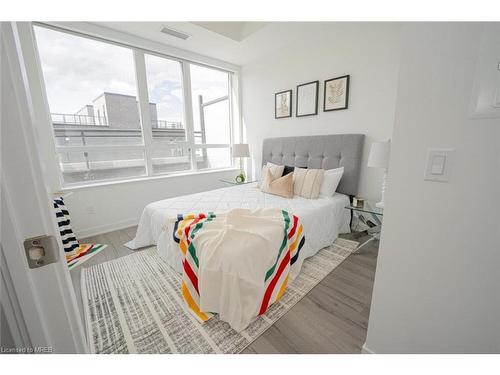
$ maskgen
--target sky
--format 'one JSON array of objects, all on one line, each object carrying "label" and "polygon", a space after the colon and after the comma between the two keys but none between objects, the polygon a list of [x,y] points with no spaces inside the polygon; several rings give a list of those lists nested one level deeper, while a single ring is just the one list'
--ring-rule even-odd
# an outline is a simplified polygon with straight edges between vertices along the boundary
[{"label": "sky", "polygon": [[[50,109],[51,113],[73,114],[105,92],[110,92],[137,96],[133,53],[130,49],[36,26],[35,32]],[[158,119],[162,120],[183,122],[183,106],[181,66],[179,62],[156,56],[145,54],[149,101],[157,104]],[[193,116],[196,129],[199,125],[198,95],[203,95],[204,102],[228,94],[228,77],[227,73],[191,64],[191,76],[193,100]],[[212,126],[227,122],[228,112],[228,104],[221,104],[207,110],[206,117]],[[224,138],[229,137],[224,133]]]}]

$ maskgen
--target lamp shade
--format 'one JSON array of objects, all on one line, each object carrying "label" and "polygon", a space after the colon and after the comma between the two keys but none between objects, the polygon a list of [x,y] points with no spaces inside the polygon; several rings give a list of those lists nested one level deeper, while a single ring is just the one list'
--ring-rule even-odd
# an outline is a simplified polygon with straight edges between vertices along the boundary
[{"label": "lamp shade", "polygon": [[250,156],[249,151],[249,145],[247,144],[234,144],[232,150],[232,156],[235,158],[239,157],[241,158],[248,157]]},{"label": "lamp shade", "polygon": [[390,153],[390,147],[391,145],[389,140],[384,142],[375,142],[372,144],[368,160],[368,167],[383,168],[387,169],[388,168]]}]

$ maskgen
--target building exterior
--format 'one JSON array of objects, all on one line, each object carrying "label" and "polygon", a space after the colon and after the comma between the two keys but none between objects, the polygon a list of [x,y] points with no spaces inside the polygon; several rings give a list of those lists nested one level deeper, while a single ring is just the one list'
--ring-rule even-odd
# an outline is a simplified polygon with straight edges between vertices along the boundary
[{"label": "building exterior", "polygon": [[[137,100],[134,96],[105,92],[73,114],[51,114],[57,147],[72,146],[114,146],[139,145],[143,143],[142,131]],[[146,173],[145,159],[142,151],[121,149],[112,150],[72,152],[58,151],[64,180],[67,184],[84,182],[88,180],[105,180],[132,176],[137,177]],[[161,145],[186,141],[186,132],[183,123],[163,120],[158,119],[156,103],[149,103],[153,141],[158,143],[159,149],[158,155],[153,155],[153,168],[155,173],[165,173],[189,169],[190,165],[189,155],[182,147],[176,148],[167,148],[162,152]]]}]

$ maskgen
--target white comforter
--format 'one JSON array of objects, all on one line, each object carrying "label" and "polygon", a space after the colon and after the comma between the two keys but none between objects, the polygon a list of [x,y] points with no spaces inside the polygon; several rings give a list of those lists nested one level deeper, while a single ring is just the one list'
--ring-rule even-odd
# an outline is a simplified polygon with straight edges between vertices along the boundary
[{"label": "white comforter", "polygon": [[322,248],[331,245],[340,233],[349,233],[350,213],[344,208],[350,202],[346,195],[335,193],[333,197],[321,197],[317,199],[308,199],[296,196],[292,200],[261,192],[256,183],[225,188],[153,202],[145,207],[140,220],[136,236],[133,240],[124,245],[130,248],[134,249],[157,244],[160,255],[165,260],[176,270],[180,273],[182,272],[182,260],[172,236],[173,227],[171,225],[178,214],[195,213],[206,213],[210,212],[219,213],[227,212],[234,208],[247,208],[252,209],[268,207],[274,207],[283,209],[299,217],[304,227],[305,244],[301,251],[303,260],[313,255]]}]

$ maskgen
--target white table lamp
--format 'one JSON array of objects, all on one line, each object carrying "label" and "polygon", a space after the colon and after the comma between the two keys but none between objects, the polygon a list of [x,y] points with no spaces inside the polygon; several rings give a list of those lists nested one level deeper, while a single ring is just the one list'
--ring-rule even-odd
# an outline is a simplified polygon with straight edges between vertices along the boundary
[{"label": "white table lamp", "polygon": [[382,142],[375,142],[372,144],[368,160],[368,167],[379,168],[384,169],[384,173],[382,187],[381,201],[375,204],[380,208],[384,208],[384,197],[386,186],[387,173],[388,169],[390,154],[390,148],[391,144],[390,141],[386,141]]},{"label": "white table lamp", "polygon": [[234,144],[232,150],[232,156],[235,158],[239,158],[240,160],[240,167],[241,173],[236,177],[236,181],[240,183],[245,182],[245,174],[243,166],[243,158],[246,158],[250,156],[249,149],[249,145],[247,144]]}]

